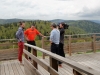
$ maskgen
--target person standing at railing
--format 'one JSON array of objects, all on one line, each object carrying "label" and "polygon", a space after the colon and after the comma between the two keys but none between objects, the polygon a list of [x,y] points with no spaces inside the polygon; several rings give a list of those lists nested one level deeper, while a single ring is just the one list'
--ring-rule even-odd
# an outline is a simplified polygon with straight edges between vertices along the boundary
[{"label": "person standing at railing", "polygon": [[[39,35],[43,37],[45,36],[39,32],[35,27],[35,24],[33,24],[32,23],[31,28],[29,28],[24,32],[25,36],[26,39],[28,44],[36,46],[35,39],[37,35]],[[29,47],[28,46],[28,51],[31,52],[31,48]],[[30,56],[29,59],[31,60]]]},{"label": "person standing at railing", "polygon": [[57,25],[54,23],[52,23],[51,26],[52,32],[51,30],[50,37],[51,48],[51,52],[56,53],[54,54],[58,54],[59,44],[60,40],[59,42],[60,38],[60,33],[58,29],[57,30]]},{"label": "person standing at railing", "polygon": [[24,45],[24,32],[25,22],[20,22],[20,27],[19,27],[17,32],[16,33],[16,37],[18,40],[18,60],[21,62],[19,63],[23,65],[22,62],[22,57]]},{"label": "person standing at railing", "polygon": [[[65,29],[68,29],[69,25],[68,25],[63,22],[62,21],[59,25],[60,37],[59,49],[59,53],[58,54],[63,57],[65,57],[64,48],[63,49],[64,45],[64,39]],[[59,66],[62,67],[62,64],[61,66],[62,62],[59,61]]]}]

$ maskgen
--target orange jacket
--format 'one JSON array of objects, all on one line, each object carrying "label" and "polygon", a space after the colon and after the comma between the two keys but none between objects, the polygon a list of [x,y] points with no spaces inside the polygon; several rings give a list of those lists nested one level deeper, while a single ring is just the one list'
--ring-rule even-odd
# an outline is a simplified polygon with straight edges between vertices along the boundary
[{"label": "orange jacket", "polygon": [[36,36],[39,35],[40,32],[36,29],[33,30],[30,28],[25,31],[24,32],[24,33],[29,40],[30,41],[34,41]]}]

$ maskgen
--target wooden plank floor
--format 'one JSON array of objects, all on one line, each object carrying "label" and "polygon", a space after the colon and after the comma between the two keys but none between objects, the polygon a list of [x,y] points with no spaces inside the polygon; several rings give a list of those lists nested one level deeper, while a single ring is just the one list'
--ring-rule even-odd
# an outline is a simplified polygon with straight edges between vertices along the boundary
[{"label": "wooden plank floor", "polygon": [[[66,58],[76,61],[78,63],[90,68],[91,69],[93,69],[99,72],[100,72],[100,53],[95,53],[91,54],[87,54],[81,55],[70,56],[66,56]],[[11,60],[7,61],[1,61],[0,64],[0,75],[25,75],[24,70],[24,66],[20,65],[18,61],[19,60]],[[58,71],[60,75],[73,75],[72,68],[64,64],[62,64],[62,67],[58,67]],[[38,66],[39,72],[43,75],[51,75],[39,65]],[[49,59],[47,56],[45,59],[42,59],[40,60],[46,63],[49,64]]]},{"label": "wooden plank floor", "polygon": [[68,57],[68,58],[73,60],[79,63],[80,64],[81,64],[90,68],[91,69],[93,69],[99,72],[100,72],[100,53],[94,53],[92,54],[87,54],[74,56]]},{"label": "wooden plank floor", "polygon": [[19,60],[10,60],[8,61],[1,61],[0,64],[0,75],[25,75],[24,71],[24,67],[21,65],[20,64],[18,61]]}]

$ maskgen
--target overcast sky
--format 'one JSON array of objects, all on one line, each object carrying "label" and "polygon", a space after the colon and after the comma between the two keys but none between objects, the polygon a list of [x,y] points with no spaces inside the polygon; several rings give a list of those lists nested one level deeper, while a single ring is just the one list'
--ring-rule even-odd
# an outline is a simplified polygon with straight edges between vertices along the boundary
[{"label": "overcast sky", "polygon": [[34,19],[47,20],[58,19],[73,20],[100,20],[100,0],[0,0],[0,19],[9,19],[13,18],[28,19]]}]

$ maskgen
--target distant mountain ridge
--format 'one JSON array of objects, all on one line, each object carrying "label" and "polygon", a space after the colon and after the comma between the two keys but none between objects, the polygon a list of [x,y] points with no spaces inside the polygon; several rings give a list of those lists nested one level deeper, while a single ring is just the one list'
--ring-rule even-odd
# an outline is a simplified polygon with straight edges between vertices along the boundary
[{"label": "distant mountain ridge", "polygon": [[100,20],[90,20],[93,22],[100,24]]},{"label": "distant mountain ridge", "polygon": [[16,22],[25,21],[22,19],[0,19],[0,24],[4,24]]},{"label": "distant mountain ridge", "polygon": [[67,23],[71,26],[77,27],[82,29],[88,33],[100,33],[100,24],[98,23],[93,22],[88,20],[80,20],[76,21],[72,21]]},{"label": "distant mountain ridge", "polygon": [[82,21],[89,21],[94,22],[100,24],[100,20],[69,20],[57,19],[53,19],[55,20],[50,20],[50,21],[55,23],[66,22],[66,23],[69,22]]},{"label": "distant mountain ridge", "polygon": [[[13,19],[0,19],[0,24],[4,24],[16,22],[25,21],[34,21],[32,20],[26,19],[28,20],[24,19],[19,19],[15,18]],[[56,23],[65,22],[69,22],[78,21],[80,20],[67,20],[59,19],[56,19],[52,20],[48,20],[48,21]],[[93,22],[100,24],[100,20],[87,20]],[[82,21],[81,19],[80,21]]]}]

